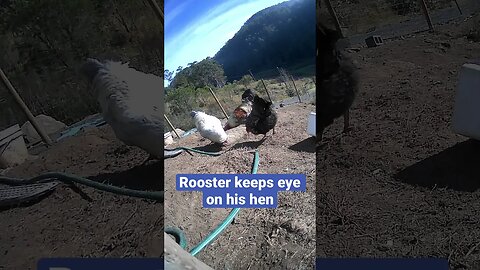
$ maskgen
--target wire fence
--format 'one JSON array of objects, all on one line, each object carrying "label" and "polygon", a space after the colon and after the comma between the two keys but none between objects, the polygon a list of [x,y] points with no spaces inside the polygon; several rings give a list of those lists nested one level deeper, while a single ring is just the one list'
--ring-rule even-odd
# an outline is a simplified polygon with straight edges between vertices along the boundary
[{"label": "wire fence", "polygon": [[[476,0],[366,0],[329,0],[331,6],[341,28],[343,35],[349,38],[351,43],[362,43],[370,35],[379,35],[386,39],[392,38],[413,33],[420,31],[431,30],[429,23],[431,21],[432,27],[469,14],[480,10],[480,1]],[[322,15],[330,16],[327,9],[328,5],[327,0],[322,0]]]},{"label": "wire fence", "polygon": [[[132,67],[143,72],[163,76],[163,26],[147,0],[116,0],[104,1],[86,0],[84,1],[52,1],[42,4],[44,1],[11,1],[10,5],[0,6],[0,52],[0,66],[10,81],[31,111],[33,115],[45,114],[69,125],[99,111],[95,94],[90,91],[86,80],[79,72],[79,66],[89,57],[105,60],[128,61]],[[0,130],[15,124],[22,124],[28,120],[4,85],[0,82]],[[163,9],[163,1],[158,2]]]},{"label": "wire fence", "polygon": [[[221,106],[226,111],[227,115],[231,114],[235,108],[241,104],[241,96],[246,89],[252,89],[260,96],[269,101],[269,94],[274,104],[280,104],[285,100],[285,104],[299,102],[299,95],[302,102],[310,102],[315,97],[315,83],[314,76],[297,77],[293,75],[287,70],[278,66],[277,71],[278,75],[265,79],[256,78],[255,74],[243,76],[241,80],[231,83],[227,83],[224,87],[212,89],[220,104],[217,103],[214,97],[208,88],[188,89],[174,89],[171,93],[167,93],[165,111],[166,115],[175,128],[179,128],[186,131],[195,127],[193,120],[191,119],[190,112],[194,110],[202,111],[210,115],[215,116],[220,119],[225,119],[226,117],[222,111]],[[165,132],[171,131],[171,127],[165,126]]]}]

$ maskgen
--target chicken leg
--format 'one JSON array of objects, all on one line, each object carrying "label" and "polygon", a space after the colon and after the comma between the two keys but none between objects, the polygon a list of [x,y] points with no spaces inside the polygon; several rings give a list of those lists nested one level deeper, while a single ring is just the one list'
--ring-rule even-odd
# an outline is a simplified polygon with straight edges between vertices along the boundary
[{"label": "chicken leg", "polygon": [[352,127],[350,126],[349,119],[350,119],[349,114],[349,110],[347,110],[344,115],[344,126],[343,133],[347,133],[352,130]]},{"label": "chicken leg", "polygon": [[319,127],[319,130],[317,131],[316,144],[316,149],[317,151],[325,144],[322,144],[323,134],[324,128]]}]

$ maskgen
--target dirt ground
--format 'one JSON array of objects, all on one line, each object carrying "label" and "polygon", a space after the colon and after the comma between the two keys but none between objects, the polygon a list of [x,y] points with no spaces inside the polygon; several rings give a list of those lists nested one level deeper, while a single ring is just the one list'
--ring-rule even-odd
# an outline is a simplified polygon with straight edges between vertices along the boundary
[{"label": "dirt ground", "polygon": [[[201,194],[175,191],[175,173],[250,173],[254,154],[246,152],[258,146],[260,155],[259,173],[299,173],[308,175],[307,193],[290,192],[280,193],[278,197],[278,210],[242,209],[235,220],[213,243],[197,256],[215,269],[279,269],[312,269],[315,255],[315,158],[313,142],[306,133],[306,117],[310,111],[314,111],[314,105],[298,104],[281,108],[275,136],[265,139],[264,144],[254,143],[262,138],[237,136],[237,142],[230,145],[230,150],[219,158],[195,154],[191,156],[185,153],[175,158],[166,160],[166,224],[178,226],[185,231],[190,248],[196,244],[226,217],[230,209],[202,209]],[[38,202],[26,206],[0,210],[0,269],[35,269],[37,260],[43,257],[159,257],[163,255],[163,225],[164,219],[163,204],[150,201],[111,194],[79,185],[82,192],[75,191],[62,184],[50,195]],[[32,177],[45,172],[58,171],[71,173],[104,182],[136,189],[163,190],[163,162],[154,162],[145,166],[139,166],[147,155],[137,148],[125,146],[117,140],[109,126],[105,125],[97,129],[89,129],[74,137],[68,138],[39,154],[36,158],[8,171],[7,175],[17,177]],[[209,143],[193,135],[181,141],[181,145],[193,147],[204,146]],[[244,126],[228,131],[239,134],[245,133]]]},{"label": "dirt ground", "polygon": [[[181,173],[250,173],[254,156],[250,151],[258,147],[260,160],[258,173],[303,174],[307,175],[307,192],[280,192],[278,196],[278,209],[241,209],[234,222],[209,246],[196,257],[215,269],[313,269],[315,253],[315,157],[314,141],[306,132],[306,119],[309,113],[316,108],[310,104],[295,104],[278,109],[278,122],[273,136],[268,137],[260,144],[263,135],[246,137],[245,126],[240,126],[227,132],[237,141],[230,141],[230,145],[224,148],[227,152],[218,157],[214,157],[196,154],[192,156],[185,153],[176,158],[165,160],[166,175],[165,220],[165,227],[175,226],[182,229],[187,237],[189,250],[199,243],[227,216],[231,209],[202,209],[202,192],[181,192],[175,190],[175,175]],[[208,146],[209,142],[195,134],[180,141],[176,144],[213,151],[219,150]]]},{"label": "dirt ground", "polygon": [[[40,201],[26,206],[0,210],[0,269],[36,269],[36,262],[43,257],[159,257],[163,255],[163,204],[145,200],[106,193],[82,186],[78,186],[84,194],[75,191],[65,185],[60,185],[52,194]],[[32,177],[45,172],[58,171],[75,174],[104,182],[136,189],[163,190],[163,162],[158,162],[142,167],[137,166],[148,156],[138,149],[125,146],[117,140],[109,126],[105,125],[99,129],[92,129],[75,137],[68,138],[55,145],[50,149],[38,155],[37,159],[29,161],[11,170],[6,174],[16,177]]]},{"label": "dirt ground", "polygon": [[364,48],[352,53],[360,68],[360,91],[350,116],[354,128],[351,133],[341,136],[336,136],[342,129],[342,119],[338,120],[325,134],[326,144],[317,154],[317,255],[321,257],[440,257],[449,259],[450,269],[480,269],[480,143],[455,134],[452,130],[451,124],[458,73],[462,64],[471,59],[480,59],[480,43],[473,41],[471,28],[480,26],[480,14],[466,21],[438,26],[436,33],[422,33],[387,42],[382,46],[375,48]]}]

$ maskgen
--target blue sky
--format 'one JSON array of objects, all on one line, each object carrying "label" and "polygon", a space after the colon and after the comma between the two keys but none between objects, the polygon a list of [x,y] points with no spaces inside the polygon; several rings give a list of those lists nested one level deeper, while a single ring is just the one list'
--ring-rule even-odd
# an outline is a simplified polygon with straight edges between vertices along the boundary
[{"label": "blue sky", "polygon": [[175,71],[179,66],[186,67],[188,63],[202,60],[209,56],[213,57],[218,50],[231,38],[252,15],[261,10],[287,0],[165,0],[165,69],[171,70]]}]

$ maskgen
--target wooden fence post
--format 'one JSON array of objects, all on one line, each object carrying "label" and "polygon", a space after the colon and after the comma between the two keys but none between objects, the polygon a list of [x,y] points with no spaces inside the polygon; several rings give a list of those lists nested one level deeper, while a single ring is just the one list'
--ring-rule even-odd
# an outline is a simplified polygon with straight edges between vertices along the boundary
[{"label": "wooden fence post", "polygon": [[283,74],[281,69],[279,67],[275,67],[277,68],[277,70],[282,78],[282,80],[283,80],[287,90],[289,90],[289,87],[287,82],[288,78],[289,77],[285,78],[284,74]]},{"label": "wooden fence post", "polygon": [[434,29],[429,12],[425,0],[419,0],[421,5],[426,19],[428,24],[429,28],[430,31],[434,31]]},{"label": "wooden fence post", "polygon": [[208,87],[215,100],[219,106],[226,118],[228,119],[229,116],[228,115],[221,104],[213,91],[210,87]]},{"label": "wooden fence post", "polygon": [[250,69],[248,70],[253,80],[256,81],[256,80],[253,74]]},{"label": "wooden fence post", "polygon": [[51,145],[52,141],[45,131],[43,129],[38,123],[33,115],[16,90],[15,89],[1,68],[0,69],[0,76],[4,84],[9,92],[13,95],[14,99],[16,102],[20,107],[27,117],[30,122],[33,126],[42,139],[47,145]]},{"label": "wooden fence post", "polygon": [[457,8],[459,11],[460,15],[463,15],[463,13],[459,5],[457,0],[454,0],[455,3]]},{"label": "wooden fence post", "polygon": [[273,101],[267,88],[262,78],[261,81],[263,85],[268,97],[269,97],[271,103],[272,102],[273,104]]},{"label": "wooden fence post", "polygon": [[343,38],[345,37],[341,28],[341,26],[337,15],[331,4],[330,0],[324,0],[328,10],[330,14],[334,20],[335,26],[337,30],[340,34],[341,38]]},{"label": "wooden fence post", "polygon": [[166,115],[164,113],[164,117],[167,122],[172,130],[176,135],[178,138],[181,138],[179,134],[177,133],[175,128]]},{"label": "wooden fence post", "polygon": [[292,75],[290,75],[290,77],[292,81],[295,91],[296,91],[299,102],[302,103],[301,98],[295,83],[294,79]]}]

